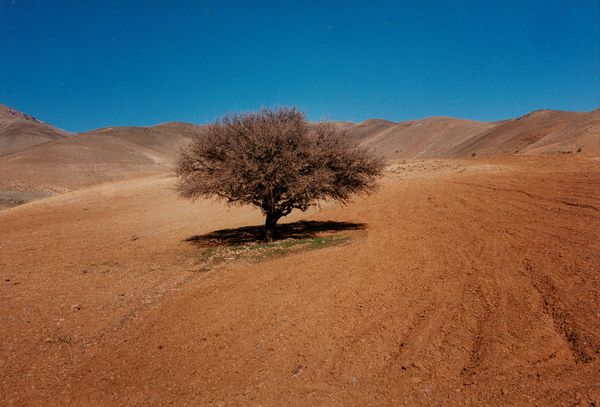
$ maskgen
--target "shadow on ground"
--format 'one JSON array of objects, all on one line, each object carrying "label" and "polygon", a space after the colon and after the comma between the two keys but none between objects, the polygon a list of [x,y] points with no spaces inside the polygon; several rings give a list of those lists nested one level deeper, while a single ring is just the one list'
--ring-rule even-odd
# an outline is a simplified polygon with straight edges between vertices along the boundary
[{"label": "shadow on ground", "polygon": [[[365,229],[366,225],[362,223],[339,222],[333,221],[301,221],[292,223],[286,223],[278,225],[275,234],[275,240],[292,239],[304,239],[313,237],[320,233],[329,233],[341,231],[356,230],[361,230]],[[263,226],[248,226],[234,229],[226,229],[214,231],[203,235],[194,235],[184,240],[204,247],[240,245],[260,241],[263,235]]]}]

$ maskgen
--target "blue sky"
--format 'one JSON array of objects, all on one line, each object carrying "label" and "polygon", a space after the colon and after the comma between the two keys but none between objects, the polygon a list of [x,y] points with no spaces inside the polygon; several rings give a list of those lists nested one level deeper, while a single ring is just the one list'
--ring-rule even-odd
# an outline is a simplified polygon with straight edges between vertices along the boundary
[{"label": "blue sky", "polygon": [[228,112],[255,110],[263,106],[297,105],[313,120],[325,119],[357,121],[377,117],[395,121],[443,115],[490,121],[513,117],[538,109],[590,110],[600,107],[600,13],[598,0],[532,1],[523,0],[365,1],[99,1],[0,0],[0,101],[67,130],[82,131],[110,125],[150,125],[167,121],[208,122]]}]

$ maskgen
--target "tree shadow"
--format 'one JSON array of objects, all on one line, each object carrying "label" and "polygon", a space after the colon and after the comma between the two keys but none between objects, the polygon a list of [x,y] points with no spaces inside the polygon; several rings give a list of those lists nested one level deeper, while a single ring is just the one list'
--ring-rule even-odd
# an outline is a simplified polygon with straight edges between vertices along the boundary
[{"label": "tree shadow", "polygon": [[[277,225],[275,233],[275,240],[294,239],[304,239],[314,237],[320,233],[330,233],[351,230],[364,230],[366,225],[362,223],[339,222],[333,221],[300,221],[291,223],[285,223]],[[186,242],[191,242],[200,246],[207,247],[240,245],[250,243],[260,242],[264,233],[263,225],[259,226],[249,226],[232,229],[226,229],[214,231],[203,235],[195,235],[185,239]]]}]

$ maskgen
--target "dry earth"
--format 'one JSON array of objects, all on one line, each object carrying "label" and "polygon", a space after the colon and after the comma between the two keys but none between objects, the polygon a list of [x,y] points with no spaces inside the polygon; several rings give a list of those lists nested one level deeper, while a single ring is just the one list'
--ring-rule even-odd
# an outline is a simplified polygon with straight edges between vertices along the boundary
[{"label": "dry earth", "polygon": [[[0,209],[16,206],[48,196],[88,187],[99,183],[167,173],[172,169],[181,148],[189,143],[192,138],[202,132],[202,126],[187,123],[173,122],[146,127],[127,126],[102,128],[79,134],[65,132],[7,106],[0,105]],[[515,119],[490,123],[446,117],[434,117],[397,123],[379,119],[372,119],[359,123],[335,122],[347,130],[347,138],[391,159],[463,158],[472,156],[519,155],[532,155],[558,153],[580,153],[599,156],[600,152],[600,108],[590,112],[576,112],[545,110],[536,111]]]},{"label": "dry earth", "polygon": [[531,155],[557,153],[574,153],[581,151],[590,155],[600,155],[600,108],[590,112],[576,112],[549,110],[539,110],[511,120],[489,123],[445,117],[432,117],[414,121],[395,123],[389,121],[372,119],[348,127],[350,139],[360,143],[389,158],[412,159],[440,158],[524,154]]},{"label": "dry earth", "polygon": [[0,104],[0,157],[24,150],[28,148],[36,145],[69,138],[72,134],[47,124],[37,119],[32,116],[18,111],[6,105]]},{"label": "dry earth", "polygon": [[177,198],[172,190],[173,179],[160,175],[104,184],[48,198],[0,212],[0,405],[453,405],[600,405],[600,160],[580,154],[565,155],[397,162],[386,176],[381,190],[344,208],[329,206],[291,218],[361,223],[365,229],[331,232],[352,237],[348,244],[257,262],[231,261],[205,271],[197,245],[185,239],[220,229],[260,223],[259,213],[248,209],[228,209],[207,200],[192,204]]}]

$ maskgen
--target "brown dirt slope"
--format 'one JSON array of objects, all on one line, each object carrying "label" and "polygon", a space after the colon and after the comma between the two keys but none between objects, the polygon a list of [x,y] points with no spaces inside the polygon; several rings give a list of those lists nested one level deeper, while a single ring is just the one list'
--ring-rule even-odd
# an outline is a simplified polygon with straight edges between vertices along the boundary
[{"label": "brown dirt slope", "polygon": [[584,153],[594,155],[600,155],[600,109],[591,112],[577,115],[575,120],[557,130],[552,132],[545,137],[529,146],[526,150],[526,154],[534,154],[558,152],[576,152],[580,150]]},{"label": "brown dirt slope", "polygon": [[495,124],[444,117],[433,117],[420,120],[396,123],[379,120],[369,120],[358,124],[348,129],[351,141],[356,141],[389,158],[433,158],[447,156],[449,151],[457,145],[495,126]]},{"label": "brown dirt slope", "polygon": [[[81,188],[103,182],[165,172],[171,168],[179,150],[201,128],[192,124],[170,123],[149,127],[116,127],[100,129],[70,137],[63,132],[7,107],[0,106],[0,209],[17,205],[55,193]],[[372,119],[358,124],[338,123],[348,129],[349,139],[368,147],[388,158],[437,158],[479,155],[488,156],[519,153],[532,154],[581,151],[593,155],[600,154],[600,109],[589,113],[550,111],[537,111],[514,120],[492,123],[487,123],[443,117],[434,117],[420,120],[397,123],[379,119]],[[11,153],[2,156],[2,151]],[[2,122],[6,126],[2,133]]]},{"label": "brown dirt slope", "polygon": [[118,127],[99,129],[62,140],[33,147],[21,152],[0,158],[0,186],[5,185],[7,189],[17,185],[24,186],[33,186],[54,191],[71,190],[107,181],[167,171],[171,168],[181,147],[185,145],[198,130],[198,126],[182,123],[167,123],[150,127]]},{"label": "brown dirt slope", "polygon": [[467,156],[473,154],[488,156],[503,154],[525,153],[530,154],[567,152],[576,152],[580,147],[583,151],[593,154],[600,154],[600,111],[586,112],[573,112],[546,110],[540,110],[503,123],[461,143],[448,152],[448,156]]},{"label": "brown dirt slope", "polygon": [[348,128],[350,141],[358,142],[389,158],[440,158],[463,157],[474,155],[486,156],[519,154],[575,153],[579,151],[593,155],[600,155],[600,109],[590,112],[575,112],[544,110],[536,111],[513,120],[488,123],[444,117],[433,117],[415,121],[395,123],[383,120],[368,120]]},{"label": "brown dirt slope", "polygon": [[349,140],[354,143],[359,143],[364,142],[382,132],[401,124],[381,119],[369,119],[357,124],[352,124],[347,127],[348,135]]},{"label": "brown dirt slope", "polygon": [[258,213],[244,208],[230,210],[203,200],[194,205],[177,198],[171,190],[173,179],[157,176],[104,184],[0,212],[0,327],[0,396],[6,405],[341,405],[599,405],[600,356],[600,161],[582,154],[398,163],[387,175],[382,190],[343,208],[329,206],[305,216],[318,220],[366,223],[366,230],[338,232],[353,238],[348,244],[254,263],[229,261],[216,268],[203,269],[198,246],[186,240],[193,235],[262,222]]},{"label": "brown dirt slope", "polygon": [[44,123],[29,115],[20,112],[7,106],[0,104],[0,156],[11,154],[28,148],[35,145],[68,138],[71,134],[65,131]]}]

